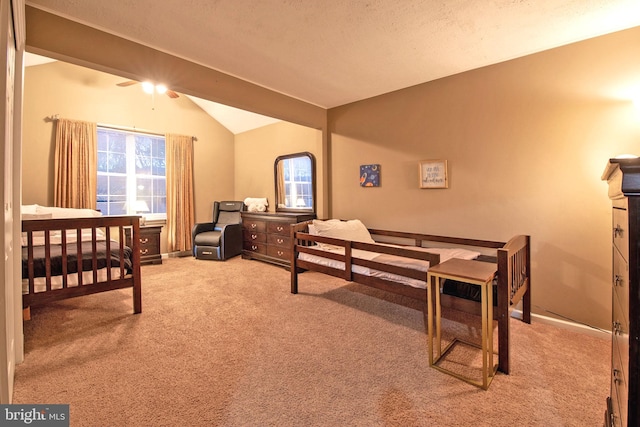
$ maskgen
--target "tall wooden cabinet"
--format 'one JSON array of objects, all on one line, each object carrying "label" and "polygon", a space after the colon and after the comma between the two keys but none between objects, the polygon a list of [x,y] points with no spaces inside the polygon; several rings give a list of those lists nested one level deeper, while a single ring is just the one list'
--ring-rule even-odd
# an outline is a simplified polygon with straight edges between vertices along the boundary
[{"label": "tall wooden cabinet", "polygon": [[612,350],[610,395],[607,400],[607,408],[605,412],[605,426],[636,426],[640,424],[640,302],[640,157],[631,159],[611,159],[602,177],[609,185],[609,196],[612,201],[612,318]]},{"label": "tall wooden cabinet", "polygon": [[311,213],[298,213],[242,212],[243,244],[242,257],[246,259],[255,259],[286,267],[290,267],[291,246],[290,229],[290,225],[299,222],[315,219],[315,214]]}]

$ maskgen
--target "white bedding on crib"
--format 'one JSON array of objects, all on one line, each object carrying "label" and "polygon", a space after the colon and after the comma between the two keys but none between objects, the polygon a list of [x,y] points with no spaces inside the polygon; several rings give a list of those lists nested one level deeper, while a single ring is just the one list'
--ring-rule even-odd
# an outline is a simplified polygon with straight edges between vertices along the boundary
[{"label": "white bedding on crib", "polygon": [[[45,231],[37,231],[33,233],[33,246],[45,246]],[[50,235],[50,244],[53,245],[62,243],[62,235],[60,230],[51,230]],[[66,230],[66,244],[77,243],[77,230]],[[81,242],[92,241],[92,229],[82,229],[81,236]],[[96,241],[102,241],[106,240],[105,233],[100,229],[96,229]],[[21,246],[28,246],[27,233],[23,231]]]},{"label": "white bedding on crib", "polygon": [[[379,262],[396,266],[414,269],[418,271],[425,272],[425,280],[418,280],[411,278],[369,268],[358,265],[352,265],[352,272],[360,274],[375,277],[408,285],[414,287],[424,289],[426,288],[426,275],[429,265],[428,261],[393,255],[377,253],[355,249],[352,249],[352,258],[357,258]],[[452,258],[457,258],[470,260],[476,258],[482,254],[480,252],[459,248],[425,248],[401,246],[387,244],[384,246],[400,247],[400,248],[439,254],[441,263]],[[298,259],[342,270],[345,270],[345,262],[334,260],[317,255],[305,253],[299,253]],[[344,255],[344,248],[337,246],[330,246],[326,245],[322,247],[314,246],[314,249],[317,249]]]},{"label": "white bedding on crib", "polygon": [[[43,292],[46,291],[46,277],[36,277],[34,280],[35,293]],[[51,276],[51,290],[61,289],[63,283],[62,276]],[[84,271],[82,274],[82,280],[83,286],[93,284],[93,271]],[[72,273],[67,275],[67,287],[74,287],[78,286],[78,273]],[[102,282],[107,280],[107,269],[104,268],[97,271],[97,281]],[[120,267],[111,267],[111,278],[116,279],[120,278]],[[23,294],[28,294],[29,288],[29,284],[28,279],[22,279],[22,290]]]}]

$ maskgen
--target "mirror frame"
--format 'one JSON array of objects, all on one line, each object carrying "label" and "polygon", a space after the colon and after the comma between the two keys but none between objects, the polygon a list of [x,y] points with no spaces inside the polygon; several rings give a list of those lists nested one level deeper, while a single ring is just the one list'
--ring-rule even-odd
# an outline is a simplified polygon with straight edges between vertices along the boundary
[{"label": "mirror frame", "polygon": [[[275,211],[278,212],[306,213],[310,212],[315,213],[317,204],[316,187],[316,171],[315,158],[313,154],[309,152],[301,152],[279,156],[275,159],[274,166],[275,201]],[[278,164],[280,161],[297,157],[308,157],[311,162],[312,190],[313,205],[310,207],[301,208],[285,207],[279,207],[278,200],[279,200],[278,183]]]}]

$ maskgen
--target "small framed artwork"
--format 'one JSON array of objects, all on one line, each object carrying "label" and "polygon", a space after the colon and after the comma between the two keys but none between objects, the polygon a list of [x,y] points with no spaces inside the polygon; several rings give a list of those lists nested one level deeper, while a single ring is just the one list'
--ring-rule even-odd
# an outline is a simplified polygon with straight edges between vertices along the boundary
[{"label": "small framed artwork", "polygon": [[368,165],[360,165],[360,187],[380,187],[380,175],[381,169],[379,164],[372,164]]},{"label": "small framed artwork", "polygon": [[448,188],[447,164],[447,160],[424,160],[419,162],[419,184],[420,188],[432,189],[443,188]]}]

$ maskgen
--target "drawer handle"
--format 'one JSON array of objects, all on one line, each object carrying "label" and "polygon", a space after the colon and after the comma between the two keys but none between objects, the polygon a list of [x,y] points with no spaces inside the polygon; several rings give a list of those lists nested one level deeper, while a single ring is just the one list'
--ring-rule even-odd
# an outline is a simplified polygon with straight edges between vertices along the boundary
[{"label": "drawer handle", "polygon": [[253,223],[251,223],[250,226],[253,230],[254,229],[257,227],[257,224]]},{"label": "drawer handle", "polygon": [[140,242],[141,244],[145,244],[149,242],[149,239],[147,238],[140,238]]},{"label": "drawer handle", "polygon": [[614,335],[622,335],[623,332],[621,324],[619,321],[614,321],[613,324],[613,329]]},{"label": "drawer handle", "polygon": [[618,384],[622,381],[620,377],[620,372],[619,370],[614,368],[612,372],[613,376],[613,379],[616,384]]},{"label": "drawer handle", "polygon": [[284,227],[282,226],[277,226],[277,228],[276,228],[278,232],[280,232],[284,230]]},{"label": "drawer handle", "polygon": [[256,240],[258,236],[256,234],[252,234],[251,237],[251,239],[255,240],[255,238]]},{"label": "drawer handle", "polygon": [[618,275],[615,275],[614,284],[614,286],[622,286],[623,280],[622,276]]},{"label": "drawer handle", "polygon": [[258,246],[256,245],[252,245],[251,248],[251,250],[255,251],[258,250]]},{"label": "drawer handle", "polygon": [[280,257],[284,255],[284,252],[282,251],[277,251],[278,256],[280,256]]},{"label": "drawer handle", "polygon": [[141,255],[146,255],[149,251],[149,250],[145,248],[146,249],[141,249],[140,251]]},{"label": "drawer handle", "polygon": [[281,238],[278,238],[277,241],[278,244],[281,244],[285,241]]},{"label": "drawer handle", "polygon": [[618,224],[617,224],[613,231],[614,233],[614,238],[622,237],[624,229]]}]

